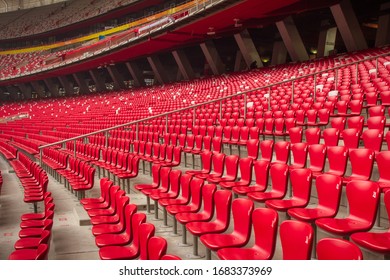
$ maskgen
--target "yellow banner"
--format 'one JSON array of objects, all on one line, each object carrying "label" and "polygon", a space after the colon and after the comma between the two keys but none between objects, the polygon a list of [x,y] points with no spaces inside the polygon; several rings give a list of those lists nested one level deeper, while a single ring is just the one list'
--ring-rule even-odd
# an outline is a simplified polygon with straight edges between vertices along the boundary
[{"label": "yellow banner", "polygon": [[148,23],[169,15],[171,15],[193,7],[203,3],[207,0],[195,0],[181,5],[148,17],[137,20],[133,22],[129,23],[110,29],[100,32],[89,35],[66,41],[52,44],[48,45],[32,47],[28,48],[14,50],[0,51],[0,55],[4,55],[13,54],[43,51],[58,48],[65,46],[97,39],[102,36],[107,36],[116,33]]}]

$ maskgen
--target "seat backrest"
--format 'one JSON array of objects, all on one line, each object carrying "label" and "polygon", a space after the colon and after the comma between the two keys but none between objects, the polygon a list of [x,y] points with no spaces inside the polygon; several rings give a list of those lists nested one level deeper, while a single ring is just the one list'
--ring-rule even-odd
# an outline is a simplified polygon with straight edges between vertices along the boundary
[{"label": "seat backrest", "polygon": [[204,180],[198,178],[194,178],[191,180],[190,187],[190,192],[191,200],[190,204],[196,208],[198,210],[200,209],[201,205],[202,192],[204,181]]},{"label": "seat backrest", "polygon": [[249,139],[246,144],[247,150],[247,155],[248,157],[254,159],[252,160],[257,160],[259,153],[259,143],[260,143],[259,139]]},{"label": "seat backrest", "polygon": [[139,255],[140,251],[140,226],[146,222],[146,215],[143,213],[134,213],[132,216],[131,221],[132,243],[132,247],[138,252],[137,255]]},{"label": "seat backrest", "polygon": [[240,180],[243,185],[244,183],[249,185],[251,181],[252,177],[253,163],[253,159],[248,157],[246,158],[241,158],[239,161],[240,174],[241,176]]},{"label": "seat backrest", "polygon": [[363,256],[362,252],[359,247],[355,244],[347,240],[334,238],[324,238],[319,240],[317,244],[317,259],[320,260],[362,260]]},{"label": "seat backrest", "polygon": [[316,186],[318,201],[318,208],[322,208],[326,209],[330,211],[328,217],[334,217],[337,213],[339,208],[342,190],[342,181],[340,176],[329,174],[322,174],[316,178]]},{"label": "seat backrest", "polygon": [[309,145],[309,150],[308,150],[310,161],[310,166],[309,168],[313,171],[318,172],[323,170],[324,168],[326,155],[327,147],[323,144],[312,144],[314,145]]},{"label": "seat backrest", "polygon": [[345,129],[341,132],[344,144],[348,149],[357,149],[359,146],[359,142],[360,138],[359,131],[355,128],[347,128],[349,129]]},{"label": "seat backrest", "polygon": [[294,161],[293,166],[297,168],[302,168],[306,166],[308,151],[308,145],[306,142],[302,142],[300,143],[296,143],[291,145],[291,150],[293,158]]},{"label": "seat backrest", "polygon": [[346,119],[345,117],[336,117],[331,119],[331,127],[334,128],[338,129],[339,131],[343,131],[345,129]]},{"label": "seat backrest", "polygon": [[351,176],[359,176],[359,179],[364,180],[369,180],[371,176],[373,168],[374,158],[374,151],[370,149],[364,149],[360,148],[362,149],[354,149],[349,151],[349,156],[351,167]]},{"label": "seat backrest", "polygon": [[310,259],[313,242],[313,235],[314,231],[310,224],[301,221],[295,220],[284,220],[280,225],[280,237],[282,248],[283,260],[308,260]]},{"label": "seat backrest", "polygon": [[379,153],[377,153],[375,157],[378,169],[379,174],[379,178],[378,180],[379,182],[383,182],[390,183],[390,174],[389,170],[390,162],[390,151],[383,151]]},{"label": "seat backrest", "polygon": [[260,145],[261,155],[261,160],[272,161],[273,154],[273,150],[274,142],[271,140],[263,140],[265,141],[261,141]]},{"label": "seat backrest", "polygon": [[223,230],[227,229],[229,225],[231,211],[232,197],[232,192],[227,190],[217,190],[214,194],[214,200],[216,217],[215,220],[219,225],[223,225]]},{"label": "seat backrest", "polygon": [[129,239],[129,242],[131,242],[133,237],[132,226],[133,216],[137,211],[137,206],[134,204],[129,203],[125,206],[124,213],[124,218],[125,228],[125,232]]},{"label": "seat backrest", "polygon": [[167,255],[163,255],[160,259],[161,260],[182,260],[181,258],[175,255],[169,254],[165,254]]},{"label": "seat backrest", "polygon": [[224,172],[224,166],[225,158],[225,154],[221,153],[214,153],[213,158],[212,156],[213,170],[213,174],[215,174],[217,176],[222,176]]},{"label": "seat backrest", "polygon": [[238,170],[239,156],[237,155],[229,155],[225,157],[226,175],[227,176],[235,178],[233,179],[237,178]]},{"label": "seat backrest", "polygon": [[276,163],[271,165],[270,170],[270,174],[272,182],[272,191],[277,191],[282,193],[285,194],[287,190],[288,180],[288,165],[281,163]]},{"label": "seat backrest", "polygon": [[290,142],[286,141],[279,141],[274,144],[275,158],[276,156],[275,162],[278,162],[287,164],[289,158],[290,152]]},{"label": "seat backrest", "polygon": [[266,208],[256,208],[252,213],[252,222],[255,240],[254,249],[260,249],[264,252],[268,252],[267,253],[266,257],[271,260],[274,254],[277,236],[278,222],[278,213],[274,209]]},{"label": "seat backrest", "polygon": [[320,128],[316,127],[312,127],[314,128],[307,128],[305,131],[306,143],[308,143],[310,145],[315,144],[319,144],[319,143],[321,136],[321,132]]},{"label": "seat backrest", "polygon": [[382,131],[383,133],[386,123],[386,117],[384,116],[372,116],[374,117],[369,117],[367,120],[367,125],[368,129],[378,129]]},{"label": "seat backrest", "polygon": [[368,129],[364,131],[362,135],[364,146],[365,148],[375,150],[373,151],[378,152],[381,150],[383,138],[383,131],[379,129]]},{"label": "seat backrest", "polygon": [[243,239],[248,241],[250,237],[252,218],[252,213],[254,209],[254,204],[252,200],[243,198],[238,198],[233,201],[232,206],[232,212],[234,223],[234,229],[232,234]]},{"label": "seat backrest", "polygon": [[338,176],[343,176],[345,173],[348,161],[348,157],[349,151],[347,147],[343,146],[333,146],[327,148],[327,155],[328,163],[329,167],[328,172]]},{"label": "seat backrest", "polygon": [[324,141],[324,142],[327,147],[332,146],[338,146],[339,138],[340,134],[339,129],[330,127],[323,130],[322,134]]},{"label": "seat backrest", "polygon": [[263,190],[266,190],[268,185],[269,173],[270,162],[262,160],[258,160],[254,162],[254,169],[255,177],[256,187],[263,187]]},{"label": "seat backrest", "polygon": [[312,181],[312,172],[310,169],[306,168],[300,168],[298,169],[294,169],[290,171],[290,178],[292,190],[292,198],[294,199],[298,199],[306,202],[304,206],[308,204],[310,197]]},{"label": "seat backrest", "polygon": [[357,219],[362,222],[365,221],[370,230],[374,223],[377,211],[377,208],[380,196],[380,191],[378,183],[371,181],[360,181],[356,180],[348,183],[346,187],[346,194],[350,211],[349,212],[349,217],[352,219]]},{"label": "seat backrest", "polygon": [[149,223],[142,223],[139,227],[138,231],[139,239],[139,252],[140,250],[139,260],[148,260],[148,244],[150,239],[154,236],[155,232],[155,227],[153,224]]},{"label": "seat backrest", "polygon": [[293,127],[288,130],[291,144],[302,142],[302,135],[303,131],[302,127]]},{"label": "seat backrest", "polygon": [[363,130],[364,121],[364,117],[362,116],[352,116],[354,117],[349,117],[347,120],[348,128],[356,128],[359,134],[360,136]]},{"label": "seat backrest", "polygon": [[162,167],[160,170],[160,179],[161,183],[160,184],[160,188],[162,192],[166,192],[169,188],[170,183],[169,179],[170,177],[170,173],[172,169],[169,167]]},{"label": "seat backrest", "polygon": [[148,252],[147,259],[150,260],[159,260],[163,257],[162,256],[166,254],[167,248],[167,242],[165,238],[157,236],[152,236],[149,240],[147,244]]},{"label": "seat backrest", "polygon": [[36,257],[35,260],[47,260],[48,258],[49,248],[49,244],[40,244],[37,249]]}]

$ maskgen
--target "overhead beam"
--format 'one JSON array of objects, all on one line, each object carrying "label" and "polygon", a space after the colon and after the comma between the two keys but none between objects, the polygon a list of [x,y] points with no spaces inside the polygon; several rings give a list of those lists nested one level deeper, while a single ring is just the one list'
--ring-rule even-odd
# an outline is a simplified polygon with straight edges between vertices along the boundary
[{"label": "overhead beam", "polygon": [[156,78],[160,84],[170,83],[169,82],[169,78],[166,70],[162,65],[161,61],[157,55],[155,55],[147,57],[147,59],[149,63]]},{"label": "overhead beam", "polygon": [[24,97],[24,99],[31,99],[32,97],[32,90],[31,86],[30,86],[27,84],[22,83],[17,85]]},{"label": "overhead beam", "polygon": [[240,50],[237,50],[235,59],[234,70],[236,72],[245,70],[246,66],[245,68],[245,60],[244,62],[242,54]]},{"label": "overhead beam", "polygon": [[286,47],[291,59],[294,61],[305,61],[309,59],[309,57],[301,37],[295,24],[293,20],[292,16],[288,16],[288,17],[280,21],[276,22],[276,25]]},{"label": "overhead beam", "polygon": [[206,60],[210,67],[214,75],[220,75],[224,73],[225,72],[225,68],[218,52],[213,41],[210,40],[200,44],[200,46],[206,59]]},{"label": "overhead beam", "polygon": [[111,65],[107,67],[108,72],[110,75],[114,83],[114,89],[116,90],[125,89],[126,87],[123,77],[119,72],[116,66],[115,65]]},{"label": "overhead beam", "polygon": [[283,41],[279,39],[279,40],[274,41],[272,55],[271,61],[271,65],[278,65],[286,63],[287,59],[287,49]]},{"label": "overhead beam", "polygon": [[337,25],[339,31],[346,47],[349,52],[366,49],[368,48],[367,43],[365,39],[360,25],[358,21],[355,13],[349,0],[343,0],[337,4],[331,6],[330,9]]},{"label": "overhead beam", "polygon": [[193,69],[187,56],[183,50],[176,50],[172,52],[172,54],[178,66],[180,72],[182,76],[185,80],[189,80],[194,79],[195,75]]},{"label": "overhead beam", "polygon": [[132,77],[134,82],[134,86],[138,87],[145,86],[145,83],[142,72],[139,68],[136,62],[126,62],[125,64]]},{"label": "overhead beam", "polygon": [[238,45],[245,62],[247,66],[247,68],[252,68],[263,67],[263,64],[261,60],[257,50],[250,35],[249,31],[246,29],[241,32],[233,35],[237,44]]}]

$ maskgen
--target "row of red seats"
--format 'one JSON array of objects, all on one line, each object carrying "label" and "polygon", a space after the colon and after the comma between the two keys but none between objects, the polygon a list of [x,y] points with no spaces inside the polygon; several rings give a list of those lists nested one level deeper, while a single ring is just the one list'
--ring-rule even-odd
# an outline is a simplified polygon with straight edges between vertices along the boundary
[{"label": "row of red seats", "polygon": [[0,152],[4,157],[6,159],[9,161],[17,158],[17,156],[18,152],[16,148],[11,145],[10,146],[7,142],[1,141],[0,142]]},{"label": "row of red seats", "polygon": [[21,229],[18,234],[20,239],[15,242],[14,247],[15,250],[9,256],[8,260],[47,260],[51,241],[54,212],[55,204],[53,203],[53,199],[50,192],[46,192],[44,195],[44,211],[40,213],[27,213],[20,216],[21,220],[20,227]]},{"label": "row of red seats", "polygon": [[81,200],[82,205],[87,212],[91,220],[92,226],[92,232],[95,237],[96,244],[99,248],[99,255],[102,260],[126,260],[139,258],[140,260],[181,259],[175,255],[166,255],[167,247],[167,242],[164,238],[155,236],[155,228],[153,224],[146,222],[146,215],[143,213],[137,213],[137,209],[136,205],[130,203],[130,199],[123,190],[120,190],[119,186],[115,186],[112,181],[106,178],[100,180],[101,196],[98,198],[86,198]]},{"label": "row of red seats", "polygon": [[48,183],[49,182],[48,177],[45,171],[38,164],[34,162],[27,156],[22,153],[18,153],[18,159],[10,161],[10,165],[12,166],[24,189],[24,202],[29,203],[33,203],[35,212],[37,209],[37,203],[44,200],[44,196],[47,191]]}]

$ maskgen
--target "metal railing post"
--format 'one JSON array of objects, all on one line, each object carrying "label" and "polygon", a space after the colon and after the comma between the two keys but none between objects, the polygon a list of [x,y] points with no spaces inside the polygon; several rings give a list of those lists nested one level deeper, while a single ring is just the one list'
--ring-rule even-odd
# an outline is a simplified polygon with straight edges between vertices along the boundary
[{"label": "metal railing post", "polygon": [[139,122],[137,122],[136,125],[136,140],[140,141],[138,140],[140,140],[139,137]]},{"label": "metal railing post", "polygon": [[74,158],[76,159],[77,158],[76,147],[76,141],[78,140],[74,140]]},{"label": "metal railing post", "polygon": [[193,111],[193,115],[192,126],[195,126],[196,118],[196,108],[194,108]]},{"label": "metal railing post", "polygon": [[246,121],[247,111],[247,94],[244,94],[244,121]]},{"label": "metal railing post", "polygon": [[336,68],[335,71],[335,76],[334,81],[335,83],[334,82],[335,86],[334,89],[337,90],[338,78],[338,68]]},{"label": "metal railing post", "polygon": [[294,84],[295,80],[293,80],[292,83],[292,93],[291,104],[295,103],[294,102]]},{"label": "metal railing post", "polygon": [[219,105],[219,109],[220,119],[221,121],[223,116],[221,115],[223,114],[222,111],[222,100],[220,100]]},{"label": "metal railing post", "polygon": [[107,149],[108,145],[108,131],[106,131],[105,134],[105,146]]},{"label": "metal railing post", "polygon": [[358,83],[358,73],[359,75],[358,68],[358,62],[356,62],[356,81],[355,81],[357,85]]},{"label": "metal railing post", "polygon": [[316,102],[316,93],[317,79],[315,73],[314,75],[314,102]]},{"label": "metal railing post", "polygon": [[168,115],[166,115],[166,122],[165,133],[168,133]]}]

